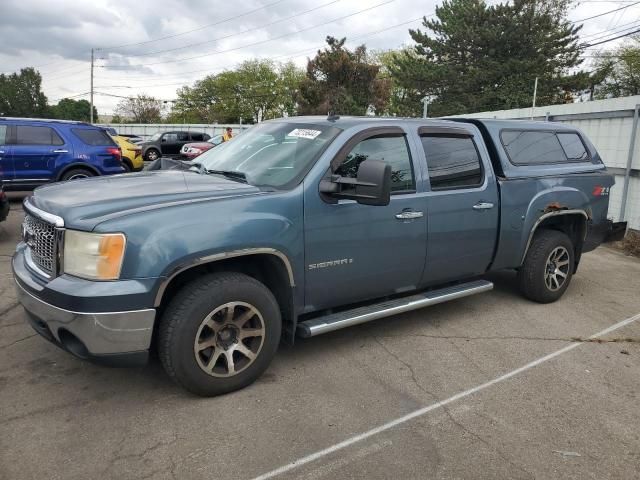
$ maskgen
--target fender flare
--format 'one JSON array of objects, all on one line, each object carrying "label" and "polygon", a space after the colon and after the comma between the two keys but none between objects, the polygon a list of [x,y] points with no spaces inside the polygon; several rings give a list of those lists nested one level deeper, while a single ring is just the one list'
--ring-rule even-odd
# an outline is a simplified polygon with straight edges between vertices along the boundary
[{"label": "fender flare", "polygon": [[75,161],[75,162],[65,165],[56,176],[56,181],[59,181],[66,172],[74,168],[81,168],[92,171],[97,177],[103,175],[93,166],[87,163]]},{"label": "fender flare", "polygon": [[524,250],[522,255],[520,264],[523,264],[535,233],[540,224],[545,220],[552,217],[563,215],[580,215],[584,217],[585,225],[583,236],[583,241],[586,237],[587,231],[587,222],[589,217],[586,211],[581,209],[565,209],[561,210],[555,210],[544,214],[539,217],[534,224],[531,230]]},{"label": "fender flare", "polygon": [[181,273],[194,267],[227,259],[242,257],[259,254],[265,254],[272,255],[278,258],[283,262],[288,274],[290,287],[295,287],[295,282],[291,263],[286,255],[280,251],[273,248],[264,247],[262,248],[252,248],[228,251],[191,259],[190,261],[177,265],[164,277],[157,290],[154,302],[156,308],[160,306],[166,289],[172,280]]}]

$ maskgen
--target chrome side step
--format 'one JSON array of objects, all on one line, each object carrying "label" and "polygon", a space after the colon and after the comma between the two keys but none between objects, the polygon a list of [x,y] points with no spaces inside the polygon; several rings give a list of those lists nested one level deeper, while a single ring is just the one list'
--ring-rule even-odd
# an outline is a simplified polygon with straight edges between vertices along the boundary
[{"label": "chrome side step", "polygon": [[390,300],[346,311],[315,318],[301,322],[297,326],[297,335],[304,338],[311,337],[384,317],[393,315],[437,304],[491,290],[493,289],[493,283],[485,280],[477,280],[470,282],[397,299]]}]

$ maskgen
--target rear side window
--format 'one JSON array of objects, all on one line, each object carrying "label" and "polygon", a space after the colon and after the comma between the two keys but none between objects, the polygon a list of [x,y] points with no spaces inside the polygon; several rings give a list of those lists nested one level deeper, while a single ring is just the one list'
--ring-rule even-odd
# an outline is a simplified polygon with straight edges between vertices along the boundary
[{"label": "rear side window", "polygon": [[18,125],[16,128],[16,145],[63,145],[64,142],[57,132],[52,128],[44,126],[38,126]]},{"label": "rear side window", "polygon": [[190,136],[192,141],[203,141],[204,139],[204,138],[203,134],[195,133],[191,133]]},{"label": "rear side window", "polygon": [[528,165],[562,163],[569,161],[583,161],[587,159],[588,155],[580,138],[576,133],[560,133],[540,131],[503,130],[501,134],[501,140],[511,162],[516,165]]},{"label": "rear side window", "polygon": [[115,144],[111,138],[105,131],[96,129],[85,129],[75,128],[71,130],[81,141],[87,145],[94,146],[114,146]]},{"label": "rear side window", "polygon": [[7,137],[7,126],[5,125],[0,125],[0,145],[6,145]]},{"label": "rear side window", "polygon": [[483,173],[480,158],[472,137],[458,136],[439,136],[421,136],[422,145],[426,156],[430,181],[432,190],[436,190],[479,187],[483,181]]},{"label": "rear side window", "polygon": [[580,137],[575,133],[558,133],[558,138],[564,150],[567,157],[570,161],[580,161],[588,159],[588,154]]}]

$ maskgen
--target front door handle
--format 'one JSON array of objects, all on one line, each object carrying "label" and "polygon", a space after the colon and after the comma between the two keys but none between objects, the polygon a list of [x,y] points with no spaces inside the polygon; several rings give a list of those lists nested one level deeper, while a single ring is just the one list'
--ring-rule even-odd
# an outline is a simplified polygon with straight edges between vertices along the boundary
[{"label": "front door handle", "polygon": [[414,219],[423,217],[423,212],[419,211],[403,211],[403,212],[396,214],[395,217],[396,219],[403,220]]},{"label": "front door handle", "polygon": [[51,152],[53,153],[68,153],[68,150],[64,149],[56,149]]},{"label": "front door handle", "polygon": [[494,204],[489,202],[477,202],[473,207],[473,209],[478,210],[483,210],[490,209],[494,207]]}]

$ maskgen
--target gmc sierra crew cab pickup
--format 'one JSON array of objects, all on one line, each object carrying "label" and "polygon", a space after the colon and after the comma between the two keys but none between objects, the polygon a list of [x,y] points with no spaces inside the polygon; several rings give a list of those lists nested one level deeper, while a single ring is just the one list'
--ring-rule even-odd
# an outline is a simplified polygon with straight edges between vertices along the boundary
[{"label": "gmc sierra crew cab pickup", "polygon": [[23,241],[18,245],[12,263],[19,298],[35,331],[77,357],[112,365],[138,365],[146,362],[150,348],[155,348],[168,375],[186,389],[200,395],[216,395],[242,388],[257,379],[268,367],[281,340],[292,342],[295,336],[309,337],[371,320],[490,290],[493,284],[482,277],[488,271],[515,269],[521,292],[532,301],[546,303],[560,299],[576,273],[582,254],[624,234],[626,225],[607,221],[609,194],[614,182],[592,144],[580,131],[568,126],[546,122],[436,119],[290,117],[261,123],[235,139],[203,154],[189,171],[158,171],[79,180],[40,187],[24,203]]}]

